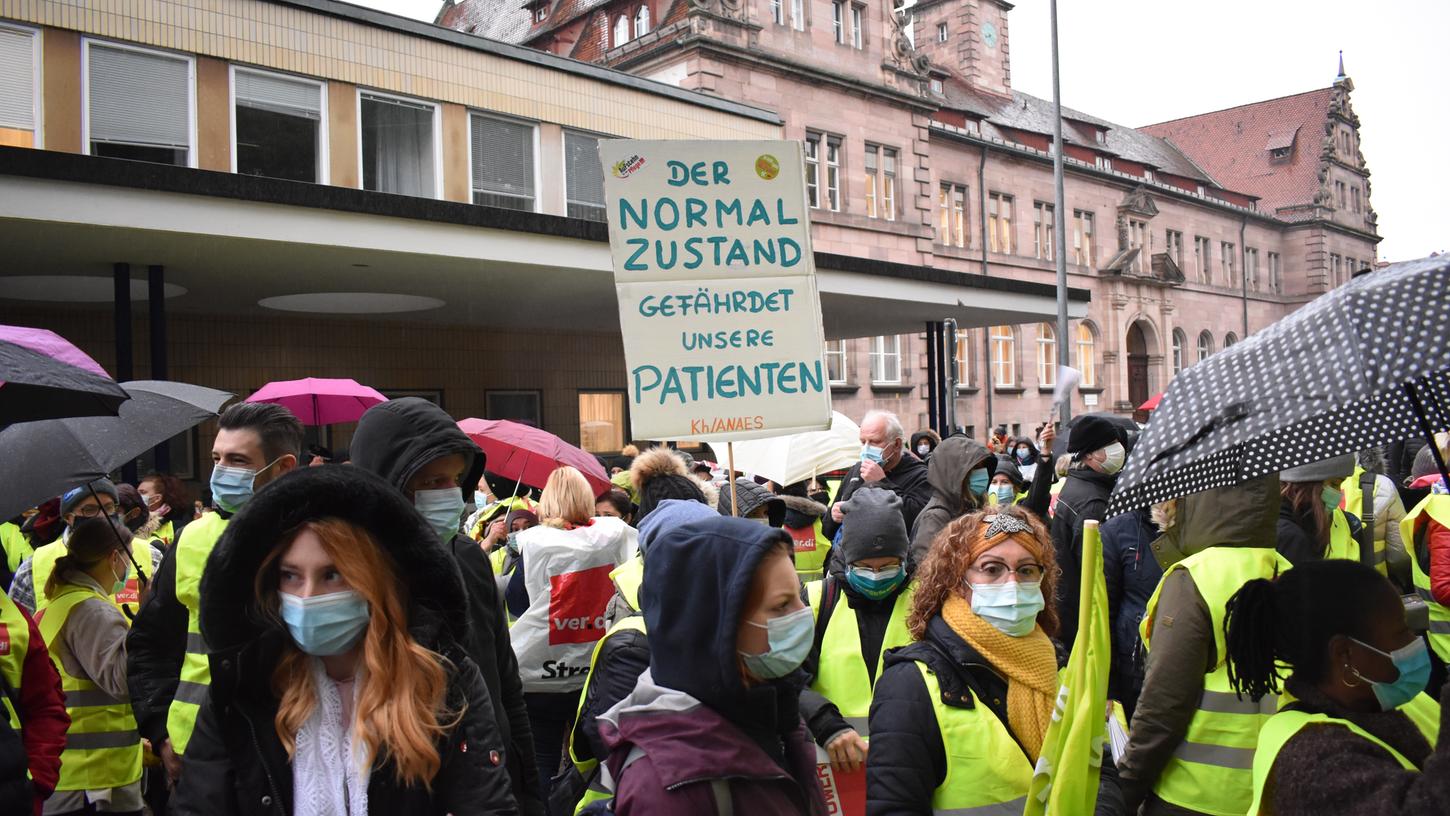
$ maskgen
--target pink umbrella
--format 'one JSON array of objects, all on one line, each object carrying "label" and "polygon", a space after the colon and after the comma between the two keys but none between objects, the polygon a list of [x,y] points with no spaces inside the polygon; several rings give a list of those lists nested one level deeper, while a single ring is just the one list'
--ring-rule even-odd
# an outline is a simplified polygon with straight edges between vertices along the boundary
[{"label": "pink umbrella", "polygon": [[24,347],[51,358],[90,372],[107,379],[112,378],[94,359],[62,337],[48,330],[20,326],[0,325],[0,342],[7,342]]},{"label": "pink umbrella", "polygon": [[528,486],[542,489],[551,473],[561,466],[572,466],[582,472],[597,497],[613,487],[604,468],[594,456],[546,431],[511,421],[468,418],[457,424],[485,453],[487,470],[504,478],[519,481]]},{"label": "pink umbrella", "polygon": [[328,425],[357,421],[369,407],[387,401],[386,397],[374,389],[350,379],[305,378],[299,380],[270,382],[248,398],[246,402],[263,402],[281,405],[293,412],[304,425]]}]

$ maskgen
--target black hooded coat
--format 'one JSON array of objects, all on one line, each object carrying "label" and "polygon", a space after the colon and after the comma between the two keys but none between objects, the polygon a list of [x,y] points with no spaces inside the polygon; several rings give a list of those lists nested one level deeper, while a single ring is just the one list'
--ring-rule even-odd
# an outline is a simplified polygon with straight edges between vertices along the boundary
[{"label": "black hooded coat", "polygon": [[505,743],[495,721],[488,691],[475,664],[459,645],[467,635],[466,600],[456,567],[422,517],[391,487],[357,467],[303,468],[276,481],[239,511],[209,557],[202,581],[200,626],[210,652],[212,678],[207,702],[202,707],[184,761],[184,771],[170,804],[171,811],[182,816],[220,816],[292,813],[293,801],[292,765],[274,726],[279,702],[271,687],[272,672],[291,640],[275,611],[260,610],[253,581],[274,543],[305,520],[338,517],[367,528],[396,566],[399,588],[407,604],[407,628],[416,642],[442,656],[448,680],[445,708],[463,712],[458,724],[446,730],[436,743],[442,763],[429,790],[400,783],[390,762],[376,759],[368,782],[369,810],[375,813],[442,814],[518,814],[504,762]]},{"label": "black hooded coat", "polygon": [[[488,688],[498,726],[511,750],[507,753],[509,771],[522,812],[531,816],[542,816],[545,810],[539,793],[532,734],[526,710],[516,657],[511,645],[500,592],[490,564],[477,543],[461,533],[444,543],[457,565],[466,594],[466,614],[470,626],[461,644],[477,665]],[[460,487],[467,506],[485,469],[485,456],[443,409],[421,398],[402,398],[373,406],[359,422],[350,447],[352,464],[379,476],[403,496],[410,479],[427,463],[442,456],[461,454],[468,461]]]}]

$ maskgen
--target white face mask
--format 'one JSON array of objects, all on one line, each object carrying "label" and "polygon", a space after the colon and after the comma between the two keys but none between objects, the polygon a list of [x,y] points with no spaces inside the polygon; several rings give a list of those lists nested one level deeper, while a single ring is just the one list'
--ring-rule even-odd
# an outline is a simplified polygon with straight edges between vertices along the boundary
[{"label": "white face mask", "polygon": [[1102,449],[1106,458],[1099,465],[1102,472],[1109,475],[1115,474],[1121,471],[1124,465],[1126,457],[1126,450],[1122,443],[1115,442]]}]

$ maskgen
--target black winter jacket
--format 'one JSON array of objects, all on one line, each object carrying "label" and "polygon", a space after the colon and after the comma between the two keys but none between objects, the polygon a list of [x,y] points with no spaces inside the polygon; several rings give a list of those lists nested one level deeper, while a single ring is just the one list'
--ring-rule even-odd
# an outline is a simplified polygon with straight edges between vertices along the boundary
[{"label": "black winter jacket", "polygon": [[[508,746],[509,771],[522,812],[531,816],[543,816],[545,811],[538,785],[532,734],[526,710],[516,656],[511,645],[502,599],[490,563],[476,542],[459,533],[448,544],[462,578],[467,597],[466,615],[471,626],[461,644],[477,665],[488,689],[496,720]],[[372,407],[360,421],[350,446],[352,465],[375,473],[401,493],[420,468],[438,457],[460,453],[469,461],[461,486],[465,500],[470,498],[485,469],[485,456],[440,407],[419,398],[401,398]]]},{"label": "black winter jacket", "polygon": [[209,558],[202,580],[200,625],[210,651],[212,682],[184,760],[184,772],[169,806],[181,816],[228,816],[246,814],[290,814],[294,787],[291,764],[273,725],[279,702],[271,687],[272,672],[291,640],[273,610],[260,609],[252,581],[274,545],[289,530],[310,519],[340,517],[366,528],[394,561],[407,607],[407,628],[416,642],[442,656],[448,679],[445,707],[463,714],[459,723],[446,731],[436,743],[443,764],[432,780],[432,790],[399,784],[389,763],[375,762],[369,781],[369,810],[376,813],[518,814],[505,765],[507,749],[495,721],[488,691],[471,659],[458,644],[468,629],[463,588],[456,567],[422,517],[392,487],[357,467],[305,468],[282,477],[237,514]]},{"label": "black winter jacket", "polygon": [[[894,469],[886,472],[885,478],[873,486],[893,491],[901,497],[903,503],[902,512],[906,528],[911,530],[919,514],[932,497],[931,487],[927,481],[927,465],[909,451],[903,451],[901,458]],[[859,461],[846,472],[834,503],[847,501],[855,490],[868,485],[860,476]],[[833,540],[840,526],[828,511],[822,518],[822,533],[829,539]]]},{"label": "black winter jacket", "polygon": [[[1319,541],[1315,532],[1312,517],[1297,515],[1288,500],[1281,500],[1277,529],[1277,551],[1296,566],[1306,561],[1325,558],[1328,542]],[[1362,527],[1362,523],[1359,517],[1346,514],[1339,508],[1330,512],[1343,514],[1348,524],[1351,537],[1356,539]]]},{"label": "black winter jacket", "polygon": [[[938,615],[929,622],[925,638],[908,646],[887,651],[882,677],[877,682],[870,714],[871,738],[867,759],[867,816],[930,815],[932,795],[945,779],[947,769],[945,748],[917,661],[925,662],[934,672],[942,689],[942,703],[954,707],[987,706],[1005,726],[1007,722],[1007,681]],[[1110,752],[1104,753],[1096,816],[1114,816],[1125,812]],[[1065,662],[1065,654],[1058,648],[1059,665]]]},{"label": "black winter jacket", "polygon": [[1149,600],[1161,580],[1163,572],[1151,546],[1160,533],[1152,520],[1150,508],[1143,508],[1111,518],[1102,524],[1101,530],[1112,645],[1109,697],[1123,703],[1130,718],[1144,679],[1144,667],[1140,644],[1139,626]]},{"label": "black winter jacket", "polygon": [[647,633],[632,630],[622,630],[607,638],[590,670],[587,690],[579,716],[576,721],[574,738],[576,750],[588,753],[602,762],[608,758],[609,752],[599,733],[598,717],[628,696],[637,686],[640,675],[649,668],[650,654]]},{"label": "black winter jacket", "polygon": [[1070,649],[1077,633],[1080,580],[1083,556],[1082,538],[1084,522],[1090,520],[1102,521],[1106,514],[1109,497],[1117,478],[1085,467],[1075,467],[1068,472],[1066,483],[1059,495],[1050,530],[1056,556],[1061,572],[1058,582],[1058,615],[1061,623],[1058,640]]}]

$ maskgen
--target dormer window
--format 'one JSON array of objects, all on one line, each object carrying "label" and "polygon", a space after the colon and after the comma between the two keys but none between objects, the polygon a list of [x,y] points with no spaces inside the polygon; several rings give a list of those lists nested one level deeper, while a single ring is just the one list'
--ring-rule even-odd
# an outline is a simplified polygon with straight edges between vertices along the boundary
[{"label": "dormer window", "polygon": [[1112,171],[1112,162],[1111,158],[1103,155],[1096,155],[1095,165],[1098,169],[1106,171]]},{"label": "dormer window", "polygon": [[1095,131],[1095,141],[1099,144],[1106,144],[1106,130],[1098,127]]},{"label": "dormer window", "polygon": [[944,94],[944,89],[943,80],[936,78],[930,79],[930,86],[933,93],[940,95]]},{"label": "dormer window", "polygon": [[542,23],[547,19],[548,13],[548,8],[544,4],[534,8],[533,19],[535,23]]},{"label": "dormer window", "polygon": [[1270,158],[1276,160],[1281,160],[1289,158],[1290,152],[1290,147],[1278,147],[1280,148],[1275,148],[1270,151]]}]

